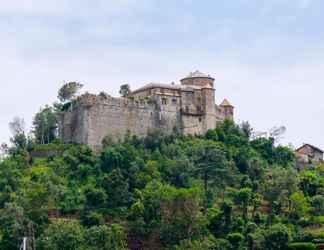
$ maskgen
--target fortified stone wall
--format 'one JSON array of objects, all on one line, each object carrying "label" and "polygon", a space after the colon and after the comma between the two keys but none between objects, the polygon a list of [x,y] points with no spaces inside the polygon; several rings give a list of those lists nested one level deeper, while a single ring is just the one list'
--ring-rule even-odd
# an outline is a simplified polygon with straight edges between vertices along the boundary
[{"label": "fortified stone wall", "polygon": [[68,142],[84,144],[88,144],[96,148],[100,148],[103,140],[106,136],[110,136],[115,140],[122,139],[128,131],[133,135],[141,136],[145,136],[150,129],[159,128],[170,134],[176,127],[180,128],[181,119],[179,105],[173,105],[171,101],[168,105],[161,105],[161,99],[157,98],[149,103],[136,100],[132,100],[121,98],[114,98],[107,96],[98,96],[87,94],[80,97],[78,101],[78,105],[71,111],[61,114],[60,121],[60,132],[61,138],[64,142]]},{"label": "fortified stone wall", "polygon": [[63,141],[69,143],[74,143],[87,144],[91,146],[95,149],[100,149],[104,138],[109,135],[115,140],[122,139],[127,132],[140,137],[145,136],[150,129],[162,129],[165,133],[170,133],[176,129],[184,134],[200,134],[204,133],[209,129],[215,128],[217,122],[224,120],[226,118],[233,118],[233,106],[225,99],[221,105],[215,105],[215,98],[214,79],[197,71],[191,74],[187,77],[181,80],[181,85],[151,83],[133,92],[126,98],[114,98],[103,92],[97,95],[87,93],[79,97],[71,110],[61,113],[59,121],[59,133]]}]

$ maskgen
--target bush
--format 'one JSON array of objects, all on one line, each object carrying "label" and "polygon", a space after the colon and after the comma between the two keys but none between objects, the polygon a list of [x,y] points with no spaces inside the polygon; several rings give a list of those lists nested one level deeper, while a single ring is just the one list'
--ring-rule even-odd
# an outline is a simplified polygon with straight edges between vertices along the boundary
[{"label": "bush", "polygon": [[316,245],[312,243],[308,243],[305,242],[301,243],[293,243],[289,244],[288,248],[291,250],[314,250],[316,249]]},{"label": "bush", "polygon": [[266,245],[269,250],[281,250],[286,249],[290,239],[290,235],[288,230],[284,225],[280,224],[277,224],[273,226],[265,232],[265,247]]},{"label": "bush", "polygon": [[244,236],[240,233],[232,233],[227,236],[227,239],[235,249],[239,248],[239,247],[244,240]]}]

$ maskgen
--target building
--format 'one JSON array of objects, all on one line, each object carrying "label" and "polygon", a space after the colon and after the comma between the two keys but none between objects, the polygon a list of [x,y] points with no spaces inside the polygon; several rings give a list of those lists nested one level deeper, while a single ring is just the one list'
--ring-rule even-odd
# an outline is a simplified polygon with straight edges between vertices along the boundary
[{"label": "building", "polygon": [[59,133],[62,140],[67,143],[76,143],[87,144],[95,148],[100,148],[103,140],[106,136],[110,136],[114,139],[121,139],[127,132],[134,135],[140,136],[145,136],[150,129],[162,129],[168,133],[176,130],[184,134],[204,134],[207,130],[215,128],[217,122],[222,121],[227,118],[233,120],[234,112],[234,107],[225,99],[219,106],[215,104],[215,97],[214,78],[197,71],[180,80],[180,84],[174,84],[150,83],[132,92],[125,98],[115,98],[103,93],[96,95],[87,93],[77,98],[76,105],[70,110],[61,114],[59,120]]},{"label": "building", "polygon": [[304,144],[304,145],[297,149],[296,152],[298,157],[302,159],[304,159],[305,162],[322,162],[323,160],[323,154],[324,154],[323,150],[320,149],[312,145],[308,144]]}]

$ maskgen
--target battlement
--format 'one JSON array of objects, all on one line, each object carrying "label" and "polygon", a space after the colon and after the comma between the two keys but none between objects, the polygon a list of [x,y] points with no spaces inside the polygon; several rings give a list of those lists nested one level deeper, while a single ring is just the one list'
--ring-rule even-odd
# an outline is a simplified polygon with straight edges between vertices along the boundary
[{"label": "battlement", "polygon": [[131,98],[113,97],[103,92],[97,95],[86,92],[86,93],[77,97],[77,106],[89,107],[97,105],[102,105],[119,107],[128,108],[126,107],[133,108],[135,107],[140,108],[151,108],[154,103],[154,98],[147,97],[143,98]]},{"label": "battlement", "polygon": [[151,83],[134,91],[126,98],[120,97],[113,97],[103,92],[97,94],[86,93],[78,97],[73,105],[73,109],[62,113],[59,118],[59,133],[62,141],[80,143],[89,145],[96,149],[100,149],[103,139],[107,136],[111,136],[114,140],[122,139],[125,134],[129,132],[133,135],[141,137],[145,136],[150,129],[161,129],[168,133],[172,133],[175,129],[185,134],[202,134],[216,127],[216,123],[227,118],[233,118],[233,111],[234,107],[226,100],[219,106],[216,105],[215,99],[214,78],[197,71],[195,71],[180,81],[181,84],[175,84]]}]

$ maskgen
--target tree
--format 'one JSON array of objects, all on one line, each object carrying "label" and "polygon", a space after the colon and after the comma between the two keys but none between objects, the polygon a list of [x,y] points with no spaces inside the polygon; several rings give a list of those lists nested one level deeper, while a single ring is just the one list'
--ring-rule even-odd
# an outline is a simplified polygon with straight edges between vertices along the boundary
[{"label": "tree", "polygon": [[45,231],[41,238],[41,244],[44,250],[46,249],[57,250],[77,250],[81,249],[84,242],[84,229],[79,223],[75,221],[63,220],[54,220]]},{"label": "tree", "polygon": [[100,189],[90,186],[85,189],[84,192],[86,200],[86,209],[100,208],[104,206],[107,198],[105,193],[104,190]]},{"label": "tree", "polygon": [[11,132],[13,137],[10,139],[11,141],[17,149],[25,149],[27,145],[27,138],[25,134],[25,122],[23,118],[18,117],[14,117],[13,122],[12,120],[9,124],[9,128]]},{"label": "tree", "polygon": [[68,82],[66,83],[59,89],[58,94],[58,99],[62,102],[64,102],[71,101],[82,87],[83,87],[83,84],[73,81],[75,82]]},{"label": "tree", "polygon": [[110,226],[103,225],[101,226],[94,226],[88,229],[86,232],[87,238],[86,236],[86,241],[88,248],[86,249],[91,250],[99,249],[104,250],[126,250],[127,248],[127,237],[125,231],[123,227],[117,224],[113,224]]},{"label": "tree", "polygon": [[25,214],[24,209],[15,203],[6,203],[4,207],[0,212],[0,222],[1,226],[0,231],[1,238],[0,243],[0,248],[4,250],[12,250],[16,249],[18,250],[21,243],[24,237],[33,237],[33,235],[29,235],[28,230],[31,226],[31,222],[26,218]]},{"label": "tree", "polygon": [[290,240],[290,235],[288,230],[285,226],[280,224],[276,224],[266,231],[264,237],[264,245],[265,249],[274,250],[286,250],[289,242]]},{"label": "tree", "polygon": [[129,185],[127,181],[123,176],[119,168],[116,168],[109,174],[105,177],[103,182],[103,186],[105,189],[108,196],[108,204],[110,208],[116,208],[120,207],[127,206],[130,204],[131,196],[130,192],[128,191],[129,187]]},{"label": "tree", "polygon": [[292,211],[295,215],[299,217],[299,218],[305,216],[310,209],[310,206],[307,200],[302,192],[295,192],[290,196]]},{"label": "tree", "polygon": [[307,170],[303,172],[302,172],[300,176],[299,186],[302,191],[304,192],[305,196],[309,196],[311,197],[317,195],[317,192],[321,185],[320,180],[316,172],[308,170]]},{"label": "tree", "polygon": [[248,121],[243,121],[240,125],[240,127],[242,131],[246,136],[248,138],[250,138],[252,134],[253,130],[253,129]]},{"label": "tree", "polygon": [[34,132],[33,130],[36,139],[38,143],[43,144],[47,144],[53,141],[56,137],[57,122],[56,115],[52,108],[53,107],[46,106],[38,112],[35,116],[33,120]]},{"label": "tree", "polygon": [[127,97],[131,92],[129,84],[124,84],[120,86],[120,90],[119,92],[122,97]]},{"label": "tree", "polygon": [[9,125],[10,130],[13,135],[14,136],[18,134],[25,134],[25,122],[23,118],[18,117],[14,117],[13,121],[10,122]]},{"label": "tree", "polygon": [[317,195],[312,198],[311,203],[313,210],[313,214],[320,216],[324,216],[324,196],[322,195]]},{"label": "tree", "polygon": [[252,190],[249,188],[244,188],[239,190],[236,196],[237,201],[242,207],[243,218],[246,223],[248,219],[248,205],[250,204],[252,195]]},{"label": "tree", "polygon": [[224,151],[216,144],[207,142],[208,143],[200,143],[197,145],[195,145],[192,154],[192,156],[195,163],[195,172],[202,178],[203,182],[203,187],[205,195],[205,206],[205,212],[211,200],[210,195],[209,188],[211,184],[215,185],[216,183],[219,184],[224,182],[224,178],[227,173],[226,168],[227,162]]},{"label": "tree", "polygon": [[272,169],[269,175],[267,180],[264,184],[263,189],[263,195],[266,200],[270,203],[269,216],[269,223],[272,224],[272,217],[275,213],[280,213],[281,207],[286,206],[289,211],[291,207],[291,203],[290,196],[298,190],[297,183],[297,172],[293,169],[286,169],[277,167],[277,168]]},{"label": "tree", "polygon": [[205,237],[200,239],[194,240],[189,240],[189,239],[181,241],[175,248],[175,250],[212,250],[210,249],[217,250],[225,250],[229,249],[230,245],[229,242],[224,239],[216,239],[211,236],[207,237]]},{"label": "tree", "polygon": [[237,248],[238,250],[240,246],[244,240],[244,236],[240,233],[230,233],[232,234],[228,234],[227,239],[230,243],[231,243],[232,247],[231,249],[236,250]]}]

